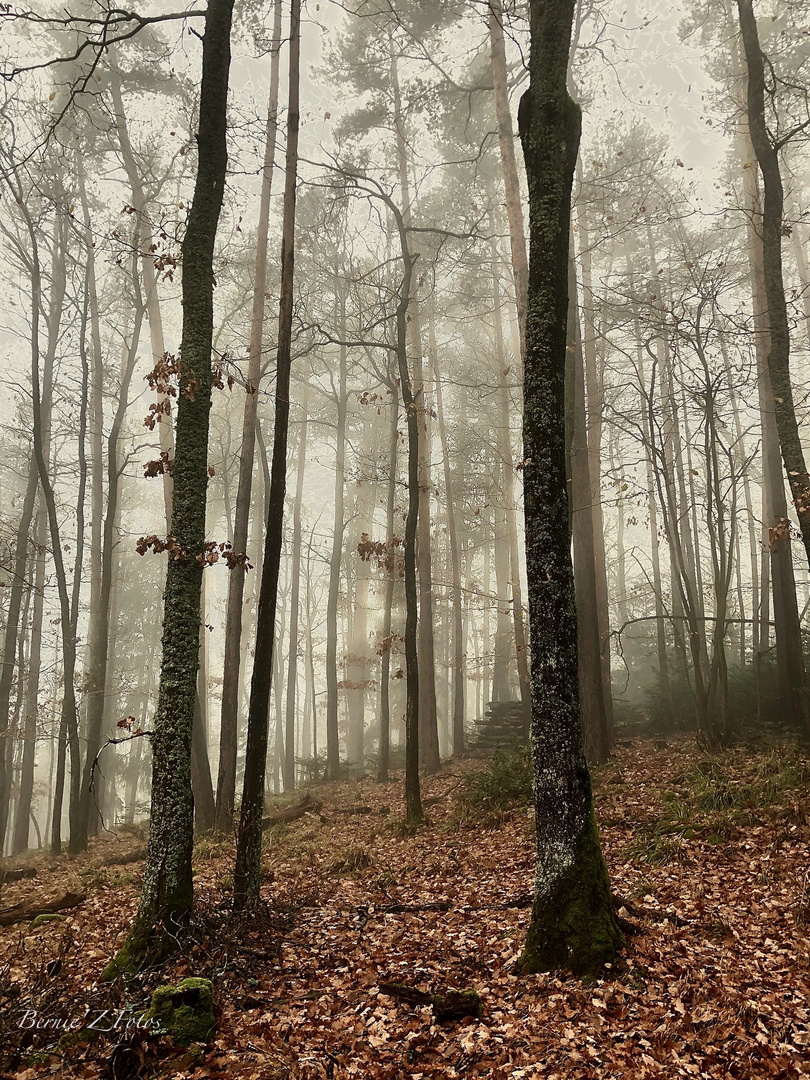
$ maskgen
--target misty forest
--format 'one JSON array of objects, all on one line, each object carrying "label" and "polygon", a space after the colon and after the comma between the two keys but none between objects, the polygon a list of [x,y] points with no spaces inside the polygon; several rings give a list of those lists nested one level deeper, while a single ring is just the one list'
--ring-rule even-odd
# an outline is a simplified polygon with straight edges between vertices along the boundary
[{"label": "misty forest", "polygon": [[810,383],[810,2],[801,0],[209,0],[202,6],[74,0],[65,5],[0,3],[0,349],[0,1071],[3,1077],[385,1078],[796,1077],[810,1075]]}]

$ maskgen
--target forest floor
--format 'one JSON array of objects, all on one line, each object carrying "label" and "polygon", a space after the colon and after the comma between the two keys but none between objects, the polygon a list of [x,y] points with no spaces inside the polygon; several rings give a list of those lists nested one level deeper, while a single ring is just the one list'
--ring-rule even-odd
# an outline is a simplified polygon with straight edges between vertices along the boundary
[{"label": "forest floor", "polygon": [[[84,903],[43,924],[19,923],[0,930],[0,1057],[7,1077],[241,1077],[274,1080],[473,1077],[562,1080],[596,1077],[810,1077],[810,763],[789,747],[726,751],[709,759],[685,739],[626,743],[595,776],[597,812],[614,891],[625,900],[621,915],[636,926],[622,962],[591,986],[555,975],[521,976],[514,971],[528,925],[534,858],[531,810],[460,801],[471,773],[489,767],[486,761],[451,762],[423,784],[430,820],[413,835],[404,828],[401,784],[362,780],[312,788],[314,808],[294,822],[265,831],[265,913],[236,923],[226,915],[234,844],[201,839],[195,848],[197,914],[191,939],[180,958],[126,988],[96,982],[136,910],[142,862],[114,866],[108,860],[139,850],[143,840],[126,833],[102,836],[79,858],[32,855],[13,864],[36,867],[37,877],[3,885],[0,910],[73,892],[87,895]],[[146,1007],[153,987],[191,974],[211,977],[216,990],[217,1034],[208,1047],[183,1050],[161,1036],[125,1024]],[[431,993],[475,989],[483,1002],[482,1018],[439,1024],[431,1008],[383,993],[383,983],[406,984]],[[95,1037],[30,1026],[32,1020],[81,1018],[92,1012]]]}]

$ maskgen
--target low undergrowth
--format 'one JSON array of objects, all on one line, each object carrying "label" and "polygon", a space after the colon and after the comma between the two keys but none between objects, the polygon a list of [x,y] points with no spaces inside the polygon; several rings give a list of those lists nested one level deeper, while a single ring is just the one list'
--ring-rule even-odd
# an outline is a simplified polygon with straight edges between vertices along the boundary
[{"label": "low undergrowth", "polygon": [[463,788],[456,796],[456,808],[451,820],[455,825],[483,824],[489,827],[496,827],[502,823],[509,811],[531,805],[533,798],[533,766],[531,750],[528,745],[517,744],[508,750],[495,750],[486,768],[466,774]]},{"label": "low undergrowth", "polygon": [[781,820],[788,825],[806,822],[804,809],[810,784],[810,763],[801,756],[796,748],[788,745],[774,748],[767,753],[751,756],[740,750],[731,750],[718,757],[707,757],[687,769],[676,772],[668,786],[662,792],[662,810],[657,818],[640,825],[629,849],[631,856],[655,865],[682,864],[690,861],[689,844],[695,840],[717,845],[737,839],[742,830],[768,820]]}]

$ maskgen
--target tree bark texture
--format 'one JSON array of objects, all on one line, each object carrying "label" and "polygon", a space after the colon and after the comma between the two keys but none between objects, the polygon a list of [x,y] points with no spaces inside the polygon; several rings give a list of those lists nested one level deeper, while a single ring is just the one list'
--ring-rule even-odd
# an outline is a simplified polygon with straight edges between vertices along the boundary
[{"label": "tree bark texture", "polygon": [[538,860],[531,923],[520,965],[526,971],[564,969],[583,974],[593,973],[614,959],[623,939],[612,908],[608,875],[600,847],[584,750],[578,684],[577,620],[569,532],[565,439],[565,366],[567,338],[570,200],[581,125],[580,110],[567,93],[566,76],[575,0],[530,0],[530,88],[522,98],[518,117],[529,187],[530,258],[524,381],[524,489],[531,649],[532,739]]},{"label": "tree bark texture", "polygon": [[227,163],[226,118],[233,0],[208,0],[203,46],[197,172],[194,195],[182,248],[183,263],[182,284],[183,322],[173,478],[172,536],[180,549],[170,555],[165,588],[161,673],[154,729],[150,829],[142,893],[137,919],[124,946],[105,971],[106,979],[140,967],[148,960],[174,947],[174,938],[187,922],[193,900],[191,860],[193,843],[193,801],[191,781],[191,749],[198,663],[208,470],[207,450],[211,396],[211,360],[213,329],[213,259],[215,239],[223,198]]}]

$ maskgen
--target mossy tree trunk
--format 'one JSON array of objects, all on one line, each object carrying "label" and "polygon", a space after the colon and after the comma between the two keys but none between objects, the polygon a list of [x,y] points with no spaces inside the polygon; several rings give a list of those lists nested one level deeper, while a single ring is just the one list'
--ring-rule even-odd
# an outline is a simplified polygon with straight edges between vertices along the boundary
[{"label": "mossy tree trunk", "polygon": [[182,292],[183,318],[173,480],[172,536],[182,550],[169,558],[164,598],[163,650],[157,710],[154,724],[152,789],[149,838],[141,899],[137,919],[121,951],[104,973],[107,978],[138,968],[171,949],[177,933],[182,930],[192,906],[193,801],[191,779],[191,747],[198,664],[208,465],[207,458],[211,386],[211,359],[213,324],[213,261],[215,238],[222,204],[227,163],[226,112],[230,55],[230,34],[234,0],[209,0],[204,32],[196,184],[182,248]]},{"label": "mossy tree trunk", "polygon": [[623,941],[612,907],[608,875],[599,844],[583,741],[578,682],[577,621],[569,533],[565,441],[565,375],[571,190],[580,134],[580,110],[567,93],[566,78],[575,0],[530,0],[530,87],[520,102],[519,122],[529,189],[530,257],[524,380],[524,488],[531,655],[532,742],[535,770],[535,809],[538,857],[532,919],[520,966],[525,971],[564,969],[580,974],[592,974],[614,958]]},{"label": "mossy tree trunk", "polygon": [[234,877],[234,907],[239,910],[258,903],[261,879],[261,850],[271,677],[273,667],[279,576],[283,543],[283,520],[286,485],[286,463],[289,413],[294,271],[294,248],[299,114],[300,0],[292,0],[290,22],[289,87],[285,184],[281,260],[281,277],[276,382],[274,436],[265,539],[249,711],[244,781]]}]

